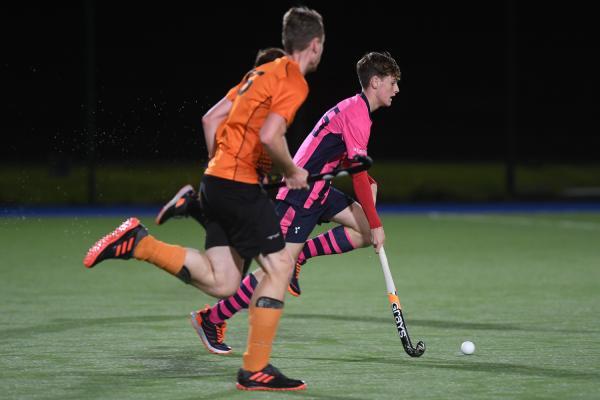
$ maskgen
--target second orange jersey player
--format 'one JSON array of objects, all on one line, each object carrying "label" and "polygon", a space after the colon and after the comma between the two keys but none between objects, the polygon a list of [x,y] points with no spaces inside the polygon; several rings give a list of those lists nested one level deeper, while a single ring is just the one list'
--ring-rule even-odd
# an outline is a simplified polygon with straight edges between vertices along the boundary
[{"label": "second orange jersey player", "polygon": [[265,151],[280,168],[289,189],[307,188],[307,171],[295,165],[288,150],[285,133],[296,112],[307,96],[308,90],[304,75],[316,69],[320,61],[324,43],[324,31],[322,17],[315,11],[301,6],[289,9],[283,17],[282,41],[287,56],[254,69],[243,78],[236,90],[217,103],[203,119],[204,132],[211,159],[202,180],[200,191],[206,233],[205,252],[164,243],[149,235],[146,228],[135,218],[131,218],[91,247],[83,262],[89,269],[104,260],[117,258],[124,259],[132,258],[150,262],[210,295],[221,298],[234,294],[239,286],[244,271],[250,260],[255,259],[266,274],[254,291],[249,309],[248,340],[242,368],[238,371],[237,388],[244,390],[300,390],[306,387],[304,381],[288,378],[269,363],[272,345],[284,304],[284,297],[294,263],[287,250],[273,203],[258,184],[259,178],[257,170],[260,157]]}]

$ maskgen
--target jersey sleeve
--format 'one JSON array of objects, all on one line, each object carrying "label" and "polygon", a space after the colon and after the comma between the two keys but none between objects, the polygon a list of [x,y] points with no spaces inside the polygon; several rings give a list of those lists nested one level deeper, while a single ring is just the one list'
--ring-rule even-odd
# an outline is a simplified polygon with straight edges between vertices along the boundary
[{"label": "jersey sleeve", "polygon": [[346,148],[348,158],[351,159],[356,155],[367,155],[367,148],[370,135],[370,126],[361,122],[361,118],[354,116],[350,113],[344,119],[342,134]]},{"label": "jersey sleeve", "polygon": [[277,91],[272,100],[271,108],[271,112],[276,113],[285,119],[288,126],[292,124],[297,111],[305,100],[308,94],[308,89],[303,85],[288,78],[282,80]]},{"label": "jersey sleeve", "polygon": [[383,226],[376,210],[372,192],[370,186],[367,171],[363,171],[352,175],[353,186],[357,198],[367,218],[370,228],[373,229]]}]

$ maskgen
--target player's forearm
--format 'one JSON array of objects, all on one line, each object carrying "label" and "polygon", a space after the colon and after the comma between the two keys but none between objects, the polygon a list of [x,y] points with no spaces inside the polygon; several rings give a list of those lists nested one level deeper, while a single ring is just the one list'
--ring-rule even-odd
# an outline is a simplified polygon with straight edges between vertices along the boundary
[{"label": "player's forearm", "polygon": [[295,169],[295,165],[289,151],[288,144],[283,135],[275,135],[261,142],[262,143],[272,160],[274,164],[278,165],[286,176],[289,174]]},{"label": "player's forearm", "polygon": [[382,224],[375,208],[374,195],[366,172],[361,172],[353,175],[353,185],[356,196],[364,211],[371,229],[377,228],[382,226]]},{"label": "player's forearm", "polygon": [[276,113],[270,113],[267,117],[260,131],[260,140],[262,144],[274,163],[282,170],[283,174],[287,176],[295,171],[296,167],[294,164],[287,145],[285,134],[287,127],[285,119]]}]

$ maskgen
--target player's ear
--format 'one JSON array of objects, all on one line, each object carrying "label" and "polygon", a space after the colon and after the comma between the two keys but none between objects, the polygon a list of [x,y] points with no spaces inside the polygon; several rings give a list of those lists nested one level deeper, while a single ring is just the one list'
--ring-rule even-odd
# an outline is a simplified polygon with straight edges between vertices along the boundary
[{"label": "player's ear", "polygon": [[378,88],[381,84],[381,79],[379,76],[375,75],[371,78],[370,82],[370,86],[374,89],[378,89]]}]

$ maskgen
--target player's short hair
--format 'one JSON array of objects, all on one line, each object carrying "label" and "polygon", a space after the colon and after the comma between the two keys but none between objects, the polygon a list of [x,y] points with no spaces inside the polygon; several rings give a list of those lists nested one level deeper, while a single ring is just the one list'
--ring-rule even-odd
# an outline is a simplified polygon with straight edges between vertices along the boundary
[{"label": "player's short hair", "polygon": [[401,75],[401,73],[398,65],[392,56],[387,52],[369,52],[362,57],[357,63],[357,73],[362,88],[364,89],[368,87],[372,77],[377,76],[381,78],[388,76],[392,76],[399,80]]},{"label": "player's short hair", "polygon": [[294,51],[301,51],[306,49],[309,45],[310,41],[316,38],[322,39],[324,36],[324,28],[322,16],[317,11],[304,7],[293,7],[288,10],[283,17],[282,40],[283,46],[286,52],[291,54]]},{"label": "player's short hair", "polygon": [[273,61],[278,58],[285,56],[286,54],[283,49],[272,47],[268,48],[262,49],[258,51],[254,65],[256,67],[267,63]]}]

